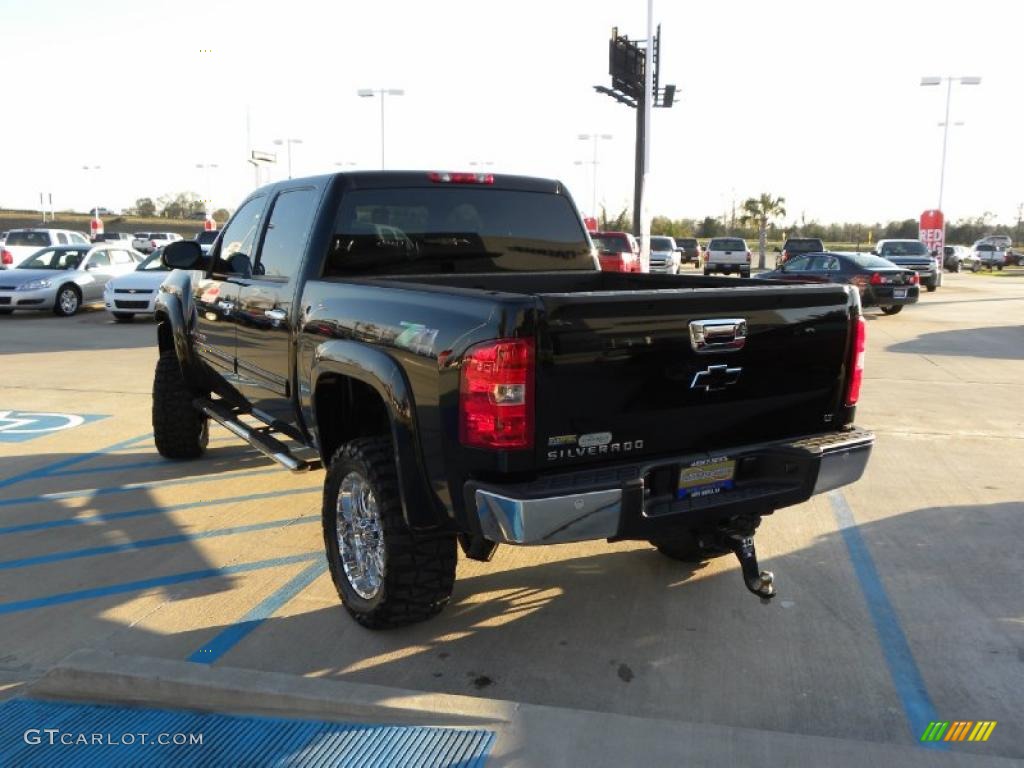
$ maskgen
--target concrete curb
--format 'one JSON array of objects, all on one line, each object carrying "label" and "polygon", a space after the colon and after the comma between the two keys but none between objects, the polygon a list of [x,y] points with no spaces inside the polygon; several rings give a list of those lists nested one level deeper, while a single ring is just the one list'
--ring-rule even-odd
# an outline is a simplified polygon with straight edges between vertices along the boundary
[{"label": "concrete curb", "polygon": [[432,694],[343,681],[310,678],[255,670],[220,667],[86,650],[70,655],[24,691],[28,697],[117,703],[241,714],[255,714],[359,722],[481,728],[496,731],[497,741],[487,766],[620,766],[641,763],[651,766],[828,766],[898,765],[902,767],[961,766],[968,768],[1020,766],[1017,760],[966,753],[956,744],[947,753],[923,748],[618,715],[447,694]]}]

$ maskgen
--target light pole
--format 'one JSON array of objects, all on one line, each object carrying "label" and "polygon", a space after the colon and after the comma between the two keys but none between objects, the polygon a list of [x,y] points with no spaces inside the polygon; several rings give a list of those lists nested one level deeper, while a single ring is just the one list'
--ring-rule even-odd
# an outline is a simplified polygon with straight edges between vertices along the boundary
[{"label": "light pole", "polygon": [[196,164],[196,169],[205,169],[206,173],[206,179],[205,192],[209,197],[204,203],[205,212],[209,215],[212,204],[212,197],[211,174],[212,169],[216,169],[220,166],[214,163],[209,163],[205,164]]},{"label": "light pole", "polygon": [[944,80],[947,84],[947,90],[944,122],[940,124],[944,129],[938,203],[938,210],[942,210],[944,186],[944,179],[947,151],[950,108],[952,85],[954,81],[958,81],[962,85],[978,85],[982,82],[980,77],[957,77],[951,76],[933,77],[921,77],[920,86],[939,86]]},{"label": "light pole", "polygon": [[385,170],[385,122],[384,109],[385,95],[396,96],[400,96],[404,95],[404,89],[359,89],[357,92],[360,97],[367,98],[379,95],[380,99],[380,121],[381,143],[381,169]]},{"label": "light pole", "polygon": [[592,161],[577,161],[577,164],[583,164],[589,162],[592,166],[592,203],[590,215],[596,217],[597,178],[598,156],[598,140],[609,140],[613,139],[613,135],[609,134],[595,134],[578,134],[578,140],[583,141],[592,141],[593,146]]},{"label": "light pole", "polygon": [[288,178],[292,179],[291,148],[293,144],[301,144],[303,143],[302,139],[296,138],[286,138],[284,139],[276,139],[272,142],[276,145],[286,145],[287,155],[287,162]]},{"label": "light pole", "polygon": [[[97,171],[101,170],[101,166],[97,165],[83,165],[82,170],[87,172],[92,171]],[[95,204],[93,211],[94,218],[99,218],[99,206]],[[94,193],[93,196],[94,200],[99,196]]]}]

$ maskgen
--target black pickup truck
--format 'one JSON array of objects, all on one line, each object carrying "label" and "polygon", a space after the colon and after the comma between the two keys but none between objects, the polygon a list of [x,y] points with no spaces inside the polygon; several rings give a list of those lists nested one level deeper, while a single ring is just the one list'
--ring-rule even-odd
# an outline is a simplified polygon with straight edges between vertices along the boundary
[{"label": "black pickup truck", "polygon": [[212,419],[295,472],[326,466],[322,516],[328,564],[342,601],[357,622],[376,629],[425,619],[444,608],[453,587],[459,545],[469,558],[490,560],[498,544],[537,545],[600,539],[649,541],[670,558],[698,560],[729,552],[738,555],[746,587],[765,599],[774,594],[771,574],[758,569],[752,537],[763,516],[860,478],[874,437],[852,425],[863,370],[864,324],[856,291],[837,284],[798,285],[709,277],[601,272],[583,223],[566,189],[556,181],[490,174],[380,172],[342,174],[284,181],[257,190],[239,207],[207,256],[192,240],[172,243],[162,255],[171,272],[157,301],[159,353],[154,384],[153,423],[157,448],[166,458],[195,458],[204,452]]}]

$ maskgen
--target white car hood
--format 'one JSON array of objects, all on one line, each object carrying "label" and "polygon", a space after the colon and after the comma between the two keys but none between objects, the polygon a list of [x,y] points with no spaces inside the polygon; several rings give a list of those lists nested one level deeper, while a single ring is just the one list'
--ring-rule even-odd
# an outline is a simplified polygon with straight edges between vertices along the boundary
[{"label": "white car hood", "polygon": [[167,271],[147,270],[140,272],[134,272],[114,278],[107,283],[110,290],[121,289],[156,290],[171,273]]}]

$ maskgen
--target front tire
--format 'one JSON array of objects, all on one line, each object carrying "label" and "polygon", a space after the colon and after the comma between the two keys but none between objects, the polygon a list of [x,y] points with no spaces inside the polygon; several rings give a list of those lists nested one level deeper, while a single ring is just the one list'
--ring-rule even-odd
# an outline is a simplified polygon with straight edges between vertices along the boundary
[{"label": "front tire", "polygon": [[880,308],[884,315],[893,315],[897,314],[902,311],[904,305],[890,305],[888,306],[881,306]]},{"label": "front tire", "polygon": [[66,317],[71,316],[77,313],[81,305],[81,294],[78,288],[72,284],[65,284],[58,289],[53,309],[54,315]]},{"label": "front tire", "polygon": [[454,583],[457,558],[456,535],[449,532],[417,533],[408,528],[403,516],[392,442],[387,436],[353,440],[343,445],[333,456],[325,480],[322,514],[323,531],[328,564],[336,589],[348,613],[362,626],[372,629],[394,628],[425,620],[439,613],[449,601]]},{"label": "front tire", "polygon": [[161,352],[156,366],[153,389],[152,420],[154,439],[158,452],[164,457],[174,459],[191,459],[200,457],[208,445],[209,429],[208,419],[192,405],[194,394],[188,389],[175,353],[171,351]]}]

